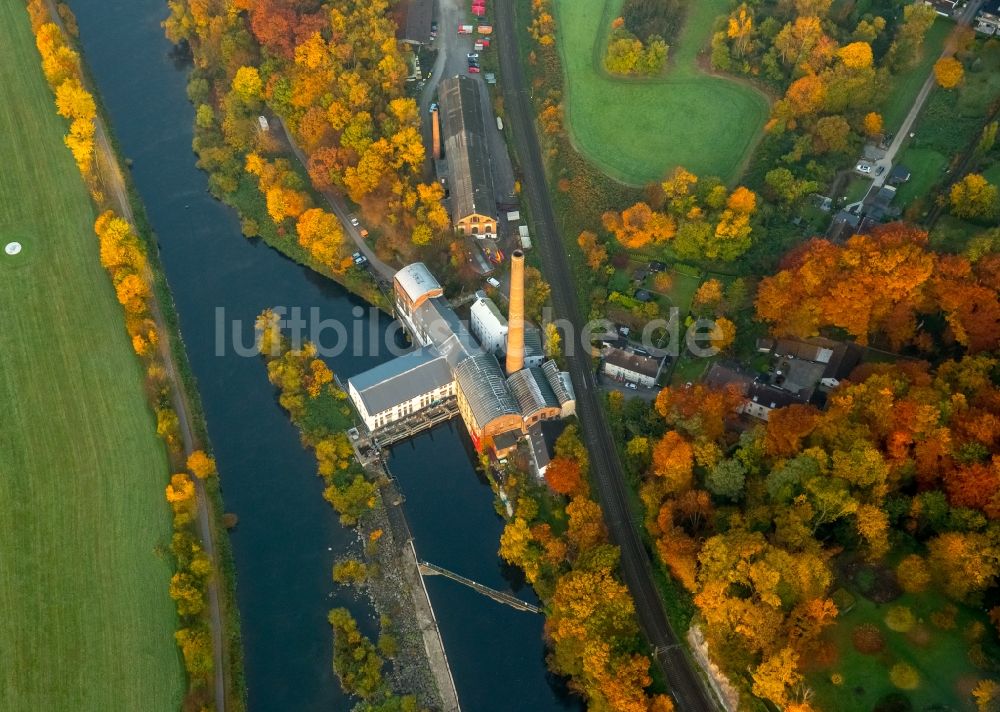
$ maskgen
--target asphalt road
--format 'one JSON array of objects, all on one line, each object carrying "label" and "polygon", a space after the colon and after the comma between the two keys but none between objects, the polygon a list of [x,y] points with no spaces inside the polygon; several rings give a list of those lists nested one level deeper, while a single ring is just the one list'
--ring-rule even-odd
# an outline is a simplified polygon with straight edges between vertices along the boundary
[{"label": "asphalt road", "polygon": [[[885,184],[893,165],[896,156],[902,145],[906,141],[929,96],[936,85],[936,78],[933,70],[928,76],[903,122],[897,131],[892,142],[885,155],[874,164],[883,169],[880,175],[873,180],[873,186],[870,192],[874,193]],[[971,0],[961,14],[956,19],[957,27],[964,27],[970,25],[982,4],[982,0]],[[946,42],[940,58],[953,56],[956,50],[956,38],[957,32],[953,31]]]},{"label": "asphalt road", "polygon": [[[578,348],[567,360],[577,398],[577,410],[590,455],[595,486],[612,539],[620,547],[622,576],[634,599],[640,624],[655,652],[655,659],[667,680],[679,710],[696,712],[716,710],[718,705],[705,686],[683,643],[669,625],[652,573],[650,557],[643,544],[638,529],[640,523],[632,519],[623,471],[605,414],[598,401],[599,391],[588,354]],[[501,81],[508,124],[522,172],[523,198],[530,203],[535,223],[536,243],[545,274],[551,284],[553,306],[558,317],[568,320],[580,335],[582,322],[572,271],[558,231],[543,167],[530,99],[516,40],[513,0],[494,0],[497,16],[495,45],[500,53]]]}]

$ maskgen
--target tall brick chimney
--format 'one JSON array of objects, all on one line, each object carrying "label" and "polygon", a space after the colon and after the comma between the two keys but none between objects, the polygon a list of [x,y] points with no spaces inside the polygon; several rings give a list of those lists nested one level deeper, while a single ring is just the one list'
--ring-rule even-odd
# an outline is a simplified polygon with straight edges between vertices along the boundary
[{"label": "tall brick chimney", "polygon": [[510,285],[506,361],[506,370],[508,375],[521,370],[524,366],[524,254],[522,250],[516,248],[511,255]]}]

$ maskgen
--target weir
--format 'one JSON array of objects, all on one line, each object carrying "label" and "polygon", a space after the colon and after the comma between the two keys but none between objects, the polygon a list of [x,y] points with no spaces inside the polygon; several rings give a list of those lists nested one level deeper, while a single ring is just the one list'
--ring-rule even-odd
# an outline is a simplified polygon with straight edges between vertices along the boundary
[{"label": "weir", "polygon": [[425,576],[436,575],[441,575],[460,583],[494,600],[519,610],[541,614],[542,610],[538,607],[523,601],[509,594],[496,590],[441,567],[425,561],[418,562],[421,575]]}]

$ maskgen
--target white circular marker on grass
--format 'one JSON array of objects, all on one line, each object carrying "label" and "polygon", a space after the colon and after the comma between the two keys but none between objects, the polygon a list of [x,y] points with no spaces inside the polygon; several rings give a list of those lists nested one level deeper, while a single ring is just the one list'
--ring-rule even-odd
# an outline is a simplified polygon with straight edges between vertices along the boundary
[{"label": "white circular marker on grass", "polygon": [[8,243],[5,247],[4,251],[7,255],[12,256],[16,255],[20,253],[22,249],[22,245],[17,241]]}]

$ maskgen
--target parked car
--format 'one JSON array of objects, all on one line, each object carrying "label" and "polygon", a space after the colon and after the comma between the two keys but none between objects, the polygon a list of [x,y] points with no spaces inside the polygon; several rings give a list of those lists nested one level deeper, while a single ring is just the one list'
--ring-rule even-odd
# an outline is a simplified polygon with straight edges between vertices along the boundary
[{"label": "parked car", "polygon": [[856,166],[856,170],[861,173],[868,174],[872,173],[872,165],[866,162],[859,162]]},{"label": "parked car", "polygon": [[494,277],[490,277],[485,281],[491,286],[495,288],[499,288],[500,286],[500,282],[496,279]]},{"label": "parked car", "polygon": [[885,166],[877,166],[875,170],[875,176],[879,176],[883,174],[885,170]]},{"label": "parked car", "polygon": [[470,60],[478,59],[479,58],[479,54],[474,52],[467,54],[467,58]]},{"label": "parked car", "polygon": [[360,236],[363,238],[367,238],[369,234],[368,230],[362,227],[359,231]]},{"label": "parked car", "polygon": [[436,103],[431,103],[429,107],[429,113],[433,114],[434,112],[438,110],[438,104]]},{"label": "parked car", "polygon": [[350,218],[350,223],[355,227],[359,227],[360,223],[358,218],[353,216],[351,217]]},{"label": "parked car", "polygon": [[477,66],[470,65],[468,69],[469,73],[480,73],[480,68]]},{"label": "parked car", "polygon": [[354,252],[352,256],[352,261],[353,259],[354,264],[359,266],[365,264],[367,261],[367,257],[360,252]]},{"label": "parked car", "polygon": [[637,384],[633,382],[626,382],[625,387],[633,390],[637,390]]}]

